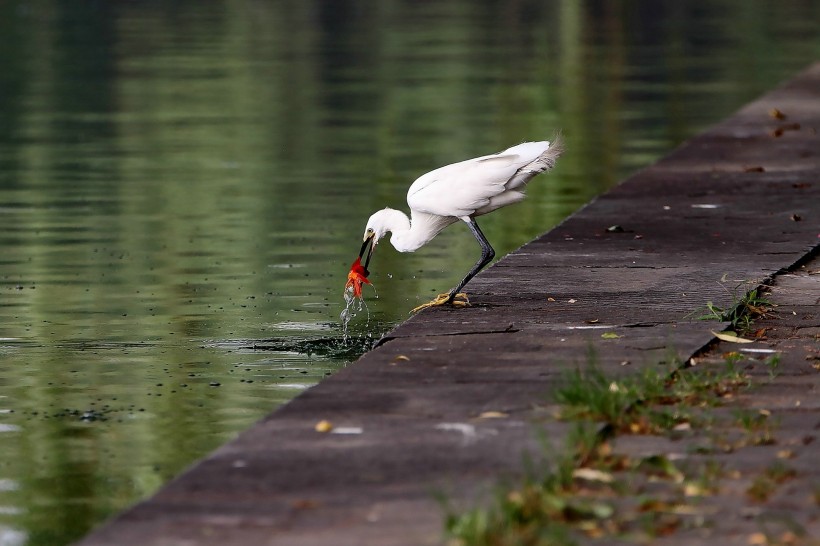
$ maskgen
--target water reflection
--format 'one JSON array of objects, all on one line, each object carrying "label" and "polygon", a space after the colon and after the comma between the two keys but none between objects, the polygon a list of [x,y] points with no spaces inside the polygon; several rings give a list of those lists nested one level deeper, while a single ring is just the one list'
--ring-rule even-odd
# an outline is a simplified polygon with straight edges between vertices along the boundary
[{"label": "water reflection", "polygon": [[0,544],[66,544],[121,508],[148,494],[199,457],[347,361],[419,303],[454,284],[476,259],[475,243],[462,225],[450,228],[419,253],[401,256],[386,245],[371,266],[380,297],[368,299],[371,320],[352,323],[355,344],[338,347],[342,288],[368,214],[386,205],[404,209],[405,189],[417,175],[447,163],[499,150],[521,141],[544,139],[562,127],[568,150],[554,173],[535,180],[525,205],[489,216],[482,226],[501,255],[550,227],[595,195],[817,57],[818,1],[774,5],[763,1],[677,2],[353,2],[73,2],[17,0],[0,4],[0,460]]}]

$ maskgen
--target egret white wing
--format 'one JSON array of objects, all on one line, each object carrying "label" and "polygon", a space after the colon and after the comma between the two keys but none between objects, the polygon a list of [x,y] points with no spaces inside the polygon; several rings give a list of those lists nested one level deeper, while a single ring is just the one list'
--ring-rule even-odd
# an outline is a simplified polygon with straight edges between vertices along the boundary
[{"label": "egret white wing", "polygon": [[[442,216],[462,217],[485,213],[500,207],[523,199],[523,193],[511,190],[509,183],[514,180],[520,182],[514,186],[519,187],[532,177],[515,177],[520,169],[527,166],[540,157],[549,147],[549,142],[537,142],[518,145],[499,153],[480,157],[441,167],[422,176],[413,183],[408,191],[407,201],[411,209]],[[503,196],[507,191],[509,195]]]}]

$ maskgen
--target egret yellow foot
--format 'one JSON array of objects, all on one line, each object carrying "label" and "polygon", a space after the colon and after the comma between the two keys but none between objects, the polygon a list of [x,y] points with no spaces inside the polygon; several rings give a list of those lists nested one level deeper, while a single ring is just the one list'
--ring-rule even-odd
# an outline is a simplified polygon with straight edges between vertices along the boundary
[{"label": "egret yellow foot", "polygon": [[449,301],[450,297],[450,293],[443,293],[445,294],[440,294],[432,301],[421,305],[411,310],[411,313],[415,313],[426,308],[445,305],[449,304],[458,307],[466,307],[470,306],[469,300],[466,293],[457,293],[454,297],[452,301]]}]

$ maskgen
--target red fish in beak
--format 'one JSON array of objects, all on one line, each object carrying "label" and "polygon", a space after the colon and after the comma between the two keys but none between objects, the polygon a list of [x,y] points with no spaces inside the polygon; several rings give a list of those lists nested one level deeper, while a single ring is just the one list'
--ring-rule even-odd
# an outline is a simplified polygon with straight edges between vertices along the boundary
[{"label": "red fish in beak", "polygon": [[[351,266],[345,286],[345,290],[352,288],[355,297],[362,298],[362,284],[367,284],[372,286],[372,283],[368,280],[369,272],[367,268],[373,251],[373,236],[369,235],[364,241],[361,248],[359,257],[355,260]],[[369,251],[364,265],[362,265],[361,260],[365,252],[369,247]]]},{"label": "red fish in beak", "polygon": [[345,285],[345,290],[352,287],[354,296],[362,299],[362,284],[367,284],[372,285],[367,277],[369,273],[361,263],[361,259],[359,256],[352,265],[348,274],[348,279]]}]

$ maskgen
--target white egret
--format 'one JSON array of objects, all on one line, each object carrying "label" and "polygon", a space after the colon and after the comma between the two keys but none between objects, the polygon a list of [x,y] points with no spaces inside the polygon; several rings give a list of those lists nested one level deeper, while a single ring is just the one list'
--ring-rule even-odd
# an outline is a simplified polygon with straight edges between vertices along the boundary
[{"label": "white egret", "polygon": [[421,176],[410,187],[407,194],[407,202],[411,210],[410,219],[402,211],[386,208],[373,214],[367,222],[359,259],[369,250],[363,270],[366,274],[372,253],[381,238],[389,232],[391,244],[400,252],[413,252],[431,240],[447,226],[460,220],[466,223],[481,247],[481,257],[456,287],[427,304],[417,307],[415,311],[431,306],[449,304],[465,307],[469,302],[461,290],[471,279],[493,259],[495,252],[476,222],[475,218],[524,199],[524,186],[535,176],[552,168],[563,149],[557,137],[552,143],[548,141],[522,143],[495,154],[483,156],[444,166]]}]

